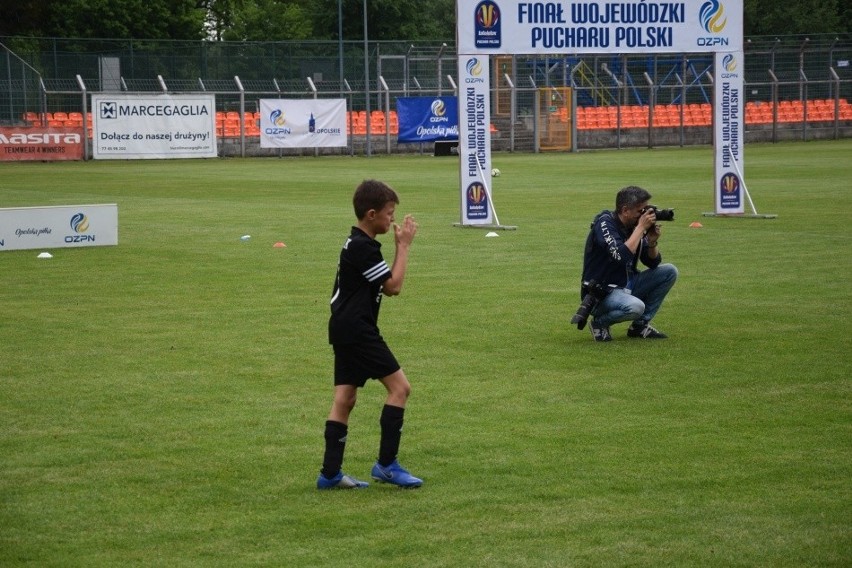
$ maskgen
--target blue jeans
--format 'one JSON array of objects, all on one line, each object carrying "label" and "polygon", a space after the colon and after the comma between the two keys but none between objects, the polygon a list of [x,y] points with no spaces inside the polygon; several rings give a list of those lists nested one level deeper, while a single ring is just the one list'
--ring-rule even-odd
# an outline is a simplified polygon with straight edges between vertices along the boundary
[{"label": "blue jeans", "polygon": [[615,323],[626,321],[634,321],[642,325],[649,323],[656,314],[666,296],[676,281],[678,274],[676,267],[671,264],[662,264],[655,268],[646,270],[634,275],[631,283],[632,287],[631,293],[627,293],[624,289],[615,289],[603,300],[596,306],[592,313],[596,326],[607,327]]}]

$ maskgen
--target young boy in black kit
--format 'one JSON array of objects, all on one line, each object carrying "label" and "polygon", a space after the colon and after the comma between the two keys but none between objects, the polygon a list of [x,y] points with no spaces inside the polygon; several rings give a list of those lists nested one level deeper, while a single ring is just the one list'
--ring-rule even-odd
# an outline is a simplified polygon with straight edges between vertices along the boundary
[{"label": "young boy in black kit", "polygon": [[[343,473],[341,468],[348,430],[348,419],[357,399],[357,389],[365,385],[368,379],[378,379],[387,389],[387,398],[380,418],[381,436],[378,460],[372,469],[371,476],[374,480],[404,487],[420,487],[422,480],[410,474],[397,461],[405,408],[411,387],[402,369],[380,334],[377,323],[382,294],[392,296],[401,293],[410,247],[418,227],[411,215],[406,215],[401,226],[394,223],[394,213],[399,200],[393,189],[378,180],[366,180],[357,187],[353,199],[354,210],[358,221],[342,248],[331,300],[331,316],[329,322],[329,340],[334,350],[334,400],[325,428],[325,450],[322,470],[317,479],[317,489],[348,488],[365,488],[368,484]],[[388,233],[392,226],[394,231],[396,249],[393,265],[389,267],[382,256],[376,235]]]}]

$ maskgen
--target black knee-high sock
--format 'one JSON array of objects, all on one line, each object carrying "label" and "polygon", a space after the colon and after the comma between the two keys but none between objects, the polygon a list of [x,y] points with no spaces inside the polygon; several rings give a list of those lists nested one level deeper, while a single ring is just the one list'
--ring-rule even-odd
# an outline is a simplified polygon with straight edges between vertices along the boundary
[{"label": "black knee-high sock", "polygon": [[384,468],[389,465],[396,459],[399,448],[404,418],[404,408],[385,404],[380,418],[381,436],[378,461]]},{"label": "black knee-high sock", "polygon": [[330,479],[337,475],[341,470],[348,428],[346,424],[330,420],[326,422],[324,435],[325,439],[325,450],[323,462],[322,473],[326,478]]}]

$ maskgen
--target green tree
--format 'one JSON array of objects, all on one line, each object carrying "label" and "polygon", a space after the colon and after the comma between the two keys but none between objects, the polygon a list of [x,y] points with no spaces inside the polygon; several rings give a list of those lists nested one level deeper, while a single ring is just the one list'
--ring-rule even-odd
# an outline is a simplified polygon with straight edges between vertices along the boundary
[{"label": "green tree", "polygon": [[24,36],[43,35],[42,26],[49,14],[49,2],[20,2],[12,0],[0,0],[0,36]]},{"label": "green tree", "polygon": [[797,0],[793,2],[780,2],[776,0],[746,0],[744,4],[744,36],[761,35],[785,35],[835,33],[846,33],[850,30],[849,18],[852,14],[852,9],[847,1],[829,0]]},{"label": "green tree", "polygon": [[[455,35],[455,0],[367,0],[367,17],[369,40],[403,40],[407,41],[447,39],[452,39]],[[316,0],[317,8],[315,20],[315,33],[319,36],[327,39],[338,38],[338,0]],[[343,20],[343,34],[345,39],[363,39],[363,0],[342,0]]]},{"label": "green tree", "polygon": [[4,0],[0,6],[0,34],[7,35],[72,38],[159,39],[198,39],[203,37],[204,3],[197,0],[46,0],[38,2],[15,2]]},{"label": "green tree", "polygon": [[208,27],[215,32],[209,35],[216,39],[235,41],[272,41],[313,39],[313,18],[315,0],[211,0],[208,15]]}]

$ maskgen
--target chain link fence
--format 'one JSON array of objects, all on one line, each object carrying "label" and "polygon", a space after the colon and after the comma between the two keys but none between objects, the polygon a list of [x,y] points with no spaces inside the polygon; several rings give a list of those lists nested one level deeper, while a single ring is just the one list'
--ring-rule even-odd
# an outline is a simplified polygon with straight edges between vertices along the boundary
[{"label": "chain link fence", "polygon": [[[235,42],[35,38],[0,37],[0,125],[23,125],[35,116],[43,119],[57,112],[87,112],[86,97],[94,92],[215,93],[219,111],[256,112],[259,98],[344,97],[350,111],[394,113],[396,97],[453,95],[457,90],[457,58],[452,41],[417,46],[406,42],[368,42],[366,56],[363,42],[308,41],[290,42]],[[654,108],[677,107],[683,117],[692,106],[708,106],[712,103],[713,59],[710,54],[608,55],[560,56],[492,56],[492,145],[495,150],[540,151],[542,135],[542,114],[555,108],[541,109],[541,91],[570,87],[573,98],[566,121],[572,149],[647,145],[712,144],[712,129],[707,125],[690,125],[683,119],[675,130],[654,125],[630,126],[621,119],[639,109],[653,121]],[[852,99],[852,38],[847,34],[748,38],[745,44],[745,77],[747,102],[778,107],[783,101],[837,101],[833,120],[810,124],[805,112],[799,121],[782,121],[775,115],[771,124],[746,123],[748,141],[849,136],[851,123],[840,110]],[[346,152],[426,151],[422,146],[398,145],[390,132],[368,132],[364,137],[354,136]],[[586,128],[576,110],[608,108],[617,119],[598,128]],[[241,137],[240,141],[221,140],[222,155],[259,154],[259,144]]]}]

